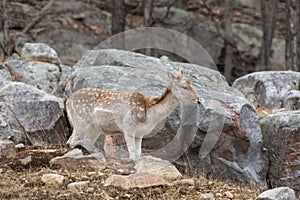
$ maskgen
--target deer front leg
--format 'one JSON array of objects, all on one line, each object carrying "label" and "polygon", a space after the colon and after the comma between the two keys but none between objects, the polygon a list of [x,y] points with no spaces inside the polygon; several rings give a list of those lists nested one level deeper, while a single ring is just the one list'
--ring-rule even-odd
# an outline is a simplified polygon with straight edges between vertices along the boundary
[{"label": "deer front leg", "polygon": [[142,151],[141,153],[142,138],[135,138],[135,159],[139,159],[141,156],[141,155]]},{"label": "deer front leg", "polygon": [[135,160],[139,158],[140,158],[141,154],[141,143],[142,139],[140,138],[135,138],[134,136],[130,135],[129,134],[125,132],[124,135],[127,146],[127,148],[129,152],[129,157],[131,160]]}]

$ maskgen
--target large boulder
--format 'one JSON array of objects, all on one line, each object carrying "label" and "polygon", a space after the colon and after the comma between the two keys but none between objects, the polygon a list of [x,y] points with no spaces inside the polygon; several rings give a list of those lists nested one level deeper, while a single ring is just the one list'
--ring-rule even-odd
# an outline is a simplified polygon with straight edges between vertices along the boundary
[{"label": "large boulder", "polygon": [[296,198],[294,190],[288,187],[277,187],[279,188],[275,188],[265,191],[259,195],[256,199],[257,200],[296,200]]},{"label": "large boulder", "polygon": [[1,62],[0,63],[0,87],[5,83],[3,82],[12,81],[12,78],[10,74],[7,69],[6,69],[4,64]]},{"label": "large boulder", "polygon": [[[48,14],[49,18],[54,20],[43,20],[31,31],[34,39],[36,41],[48,44],[58,52],[61,62],[65,64],[74,64],[82,55],[85,51],[92,48],[110,35],[111,25],[111,14],[89,3],[80,1],[75,1],[57,1],[52,5],[52,9],[56,11]],[[38,31],[42,29],[44,31]]]},{"label": "large boulder", "polygon": [[[261,46],[261,42],[263,33],[260,27],[254,26],[244,23],[232,23],[232,30],[236,44],[236,47],[245,64],[249,64],[256,65],[249,59],[258,59]],[[272,49],[273,55],[270,59],[271,65],[274,66],[273,70],[285,70],[285,41],[280,38],[275,37],[273,38]],[[243,70],[244,66],[238,62],[234,64],[239,70]]]},{"label": "large boulder", "polygon": [[288,110],[300,110],[300,90],[290,90],[287,94],[284,100],[284,108]]},{"label": "large boulder", "polygon": [[54,49],[43,43],[25,43],[22,49],[21,54],[21,59],[28,61],[35,61],[46,62],[50,63],[59,64],[60,62],[58,57],[57,54]]},{"label": "large boulder", "polygon": [[10,59],[5,62],[5,64],[10,72],[12,76],[14,81],[23,82],[34,86],[49,93],[58,94],[60,78],[61,71],[59,65],[59,59],[55,51],[47,45],[42,43],[26,43],[23,48],[21,55],[21,59]]},{"label": "large boulder", "polygon": [[272,187],[287,186],[299,192],[300,192],[300,161],[299,163],[300,155],[300,110],[296,111],[290,111],[280,112],[267,116],[260,121],[263,134],[264,144],[268,151],[269,167],[268,177],[268,181]]},{"label": "large boulder", "polygon": [[[172,8],[168,10],[168,8],[166,7],[154,7],[153,11],[152,16],[155,21],[155,26],[162,27],[164,27],[177,30],[179,31],[182,30],[182,27],[189,23],[191,23],[193,19],[193,16],[191,12],[188,12],[182,9],[180,9],[173,7]],[[168,14],[166,17],[166,13],[168,12]]]},{"label": "large boulder", "polygon": [[285,99],[289,91],[294,90],[299,90],[300,84],[300,72],[286,71],[270,71],[266,72],[258,72],[252,73],[237,79],[233,84],[233,87],[241,91],[250,102],[256,107],[262,107],[268,109],[276,109],[283,108]]},{"label": "large boulder", "polygon": [[[49,94],[32,86],[28,85],[24,83],[16,82],[6,82],[2,88],[0,88],[0,102],[10,105],[13,112],[18,121],[25,130],[26,135],[29,140],[32,144],[47,146],[58,146],[65,145],[67,134],[66,123],[63,111],[64,107],[63,99],[57,97]],[[5,119],[10,124],[15,124],[13,118],[10,120],[9,116],[6,116]]]},{"label": "large boulder", "polygon": [[[196,65],[173,62],[150,57],[144,55],[120,50],[107,49],[105,50],[98,50],[88,51],[75,66],[76,69],[67,82],[65,89],[65,95],[68,96],[81,88],[90,87],[129,91],[137,91],[147,96],[157,96],[161,94],[168,83],[168,80],[166,71],[176,71],[181,67],[186,75],[191,81],[201,98],[201,103],[198,109],[181,106],[181,109],[177,108],[155,133],[143,140],[143,151],[170,161],[175,161],[177,153],[181,156],[183,148],[177,148],[185,146],[185,142],[189,143],[188,153],[190,164],[194,166],[202,166],[203,168],[212,170],[216,175],[222,175],[222,177],[242,180],[248,182],[253,182],[262,186],[266,185],[265,181],[266,171],[262,151],[262,137],[257,116],[254,109],[241,93],[228,86],[223,76],[217,71]],[[181,158],[177,162],[181,163]]]},{"label": "large boulder", "polygon": [[26,132],[22,125],[20,123],[18,119],[16,118],[15,113],[14,113],[9,105],[3,102],[0,102],[0,140],[13,140],[16,144],[19,143],[26,143]]},{"label": "large boulder", "polygon": [[[188,30],[187,33],[190,37],[194,39],[203,47],[216,63],[220,64],[220,59],[222,55],[222,50],[224,47],[224,41],[221,36],[218,30],[218,26],[217,28],[214,23],[209,20],[204,20],[199,23],[197,23]],[[213,41],[215,42],[210,42]]]},{"label": "large boulder", "polygon": [[35,16],[38,11],[34,6],[30,5],[27,3],[13,1],[9,1],[8,10],[9,22],[8,20],[9,26],[10,28],[19,29],[19,30],[25,28],[25,26],[31,22],[31,21]]}]

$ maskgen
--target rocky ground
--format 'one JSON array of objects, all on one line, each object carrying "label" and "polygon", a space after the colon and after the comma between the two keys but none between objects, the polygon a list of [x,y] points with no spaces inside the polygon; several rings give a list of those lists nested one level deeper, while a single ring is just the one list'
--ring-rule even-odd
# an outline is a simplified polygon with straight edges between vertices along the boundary
[{"label": "rocky ground", "polygon": [[[212,199],[208,196],[214,196],[215,199],[254,199],[259,195],[259,190],[248,186],[239,185],[229,182],[222,182],[217,179],[205,178],[202,176],[196,176],[184,175],[184,179],[190,179],[188,181],[167,186],[160,186],[144,188],[137,188],[126,190],[116,187],[108,187],[103,185],[105,181],[112,173],[117,174],[115,170],[108,168],[98,171],[69,170],[56,166],[50,166],[49,161],[54,157],[62,155],[70,149],[63,148],[52,151],[26,147],[17,150],[17,155],[13,158],[0,158],[0,199],[91,199],[95,198],[112,199]],[[62,185],[57,187],[43,183],[40,177],[48,173],[54,173],[62,175],[66,178]],[[90,181],[85,187],[77,189],[68,189],[68,184],[78,181]],[[26,164],[20,160],[29,156],[31,154],[31,161]]]}]

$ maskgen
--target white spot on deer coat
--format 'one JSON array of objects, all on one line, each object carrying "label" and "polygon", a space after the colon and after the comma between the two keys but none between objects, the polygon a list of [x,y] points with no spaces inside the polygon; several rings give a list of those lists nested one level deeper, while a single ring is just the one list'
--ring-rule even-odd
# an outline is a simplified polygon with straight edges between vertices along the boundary
[{"label": "white spot on deer coat", "polygon": [[100,111],[105,112],[112,112],[112,110],[104,108],[99,107],[95,107],[94,110],[94,112]]}]

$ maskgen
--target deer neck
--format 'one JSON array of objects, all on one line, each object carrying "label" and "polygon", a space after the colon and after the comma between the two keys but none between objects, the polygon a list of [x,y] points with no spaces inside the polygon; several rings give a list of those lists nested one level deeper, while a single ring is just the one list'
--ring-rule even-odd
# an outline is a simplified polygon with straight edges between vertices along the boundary
[{"label": "deer neck", "polygon": [[170,83],[163,93],[159,97],[153,98],[149,98],[148,102],[149,102],[148,116],[154,120],[160,121],[164,119],[166,117],[179,105],[179,101],[178,100],[172,92],[171,87],[171,83]]}]

